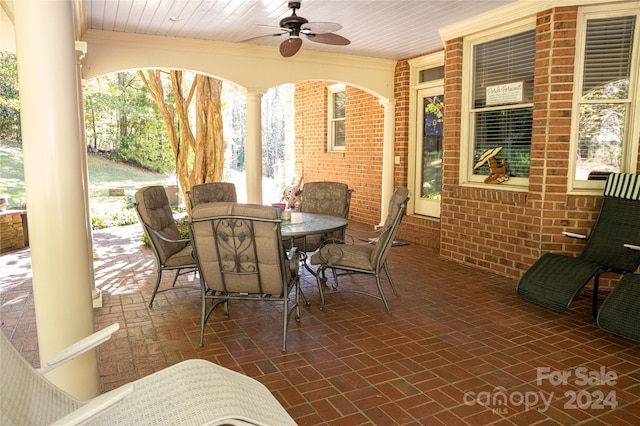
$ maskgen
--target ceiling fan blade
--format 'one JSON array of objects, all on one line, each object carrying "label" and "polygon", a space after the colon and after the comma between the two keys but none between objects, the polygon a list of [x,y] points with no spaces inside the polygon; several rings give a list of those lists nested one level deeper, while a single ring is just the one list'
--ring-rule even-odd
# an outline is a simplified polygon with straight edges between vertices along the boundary
[{"label": "ceiling fan blade", "polygon": [[298,52],[302,45],[302,39],[295,37],[294,39],[293,37],[283,41],[280,45],[280,52],[283,57],[290,57],[294,55]]},{"label": "ceiling fan blade", "polygon": [[270,37],[277,37],[288,33],[277,33],[275,34],[270,34],[258,36],[243,40],[242,40],[237,43],[246,43],[260,39]]},{"label": "ceiling fan blade", "polygon": [[351,41],[337,34],[330,33],[328,34],[306,34],[307,38],[312,41],[319,43],[334,45],[349,45]]},{"label": "ceiling fan blade", "polygon": [[342,29],[342,25],[337,23],[329,22],[309,22],[301,25],[301,32],[307,34],[311,33],[316,34],[322,34],[331,33]]}]

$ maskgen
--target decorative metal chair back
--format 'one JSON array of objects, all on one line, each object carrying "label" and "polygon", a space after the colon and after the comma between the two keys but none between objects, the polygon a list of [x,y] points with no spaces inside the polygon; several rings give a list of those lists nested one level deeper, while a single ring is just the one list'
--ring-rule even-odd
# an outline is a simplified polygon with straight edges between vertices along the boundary
[{"label": "decorative metal chair back", "polygon": [[199,204],[211,202],[237,202],[237,195],[235,185],[229,182],[210,182],[206,183],[193,185],[187,193],[191,208]]},{"label": "decorative metal chair back", "polygon": [[[298,259],[289,260],[297,255],[294,250],[289,255],[285,252],[281,237],[280,222],[273,207],[245,204],[206,203],[197,205],[192,209],[191,228],[194,251],[200,270],[203,304],[203,314],[201,332],[201,345],[206,321],[218,303],[225,303],[225,313],[228,313],[227,301],[233,299],[248,299],[284,302],[285,327],[283,333],[283,350],[286,350],[286,333],[289,311],[296,307],[296,319],[300,318],[298,306],[299,299]],[[294,286],[296,290],[295,303],[290,306],[289,293]],[[207,298],[215,301],[207,314],[204,312]]]}]

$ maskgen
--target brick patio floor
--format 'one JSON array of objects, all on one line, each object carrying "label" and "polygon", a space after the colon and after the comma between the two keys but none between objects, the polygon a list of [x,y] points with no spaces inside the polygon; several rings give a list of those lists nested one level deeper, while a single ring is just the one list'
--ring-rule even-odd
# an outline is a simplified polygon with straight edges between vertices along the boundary
[{"label": "brick patio floor", "polygon": [[[328,294],[326,307],[321,312],[315,280],[305,271],[301,285],[312,307],[302,309],[302,321],[290,323],[286,353],[281,352],[281,315],[275,303],[230,303],[230,319],[217,310],[206,325],[206,346],[199,348],[200,299],[197,280],[191,274],[181,280],[194,288],[159,294],[152,310],[147,306],[156,276],[153,253],[140,242],[141,227],[137,225],[96,231],[94,237],[98,257],[95,262],[96,283],[103,293],[103,307],[95,310],[96,329],[118,321],[122,328],[99,349],[99,368],[104,392],[188,358],[203,358],[245,374],[264,383],[300,425],[430,425],[541,424],[640,425],[640,345],[602,332],[591,315],[589,294],[578,297],[564,315],[519,300],[514,293],[517,280],[440,258],[436,252],[416,245],[393,247],[388,264],[399,294],[395,296],[384,283],[392,314],[388,316],[381,301],[357,294]],[[39,366],[29,253],[27,249],[0,256],[0,299],[3,331],[33,366]],[[341,278],[342,288],[376,288],[371,276]],[[347,232],[357,238],[370,233],[367,226],[352,222]],[[598,381],[597,371],[616,375],[615,384]],[[538,380],[538,370],[552,373],[551,378]],[[568,375],[566,383],[555,381],[561,374]],[[171,274],[166,275],[162,285],[171,284]]]}]

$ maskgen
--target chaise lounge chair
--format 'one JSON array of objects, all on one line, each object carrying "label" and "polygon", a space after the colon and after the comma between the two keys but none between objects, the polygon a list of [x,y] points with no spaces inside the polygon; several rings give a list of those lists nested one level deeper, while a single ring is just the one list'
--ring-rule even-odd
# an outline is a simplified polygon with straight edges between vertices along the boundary
[{"label": "chaise lounge chair", "polygon": [[[577,293],[594,277],[593,314],[597,315],[597,296],[600,274],[607,272],[623,274],[635,271],[640,264],[640,174],[609,174],[605,184],[604,197],[599,215],[595,225],[580,256],[575,257],[554,253],[546,253],[523,275],[517,286],[517,293],[520,298],[558,312],[562,312],[566,310]],[[565,233],[568,237],[587,238],[578,234]]]},{"label": "chaise lounge chair", "polygon": [[634,341],[640,343],[640,274],[628,274],[623,277],[619,283],[605,299],[598,313],[597,323],[600,328],[605,331]]},{"label": "chaise lounge chair", "polygon": [[117,323],[83,339],[47,362],[42,369],[35,370],[11,344],[4,334],[0,332],[0,422],[2,426],[42,425],[55,424],[69,426],[78,424],[105,425],[130,425],[143,426],[150,425],[291,425],[296,424],[267,388],[255,379],[202,359],[194,359],[183,361],[87,401],[80,401],[63,391],[47,379],[43,374],[105,341],[119,328]]}]

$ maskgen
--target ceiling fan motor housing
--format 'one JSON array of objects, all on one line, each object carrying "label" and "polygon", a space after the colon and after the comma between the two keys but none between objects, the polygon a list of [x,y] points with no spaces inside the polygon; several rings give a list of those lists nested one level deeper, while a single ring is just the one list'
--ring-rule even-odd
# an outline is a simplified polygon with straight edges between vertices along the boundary
[{"label": "ceiling fan motor housing", "polygon": [[255,37],[246,41],[250,41],[257,38],[288,35],[287,39],[280,44],[280,52],[283,57],[290,57],[296,54],[299,50],[302,44],[302,38],[303,34],[308,39],[317,43],[336,45],[348,45],[351,41],[332,32],[342,29],[342,25],[331,22],[310,22],[305,18],[297,15],[295,11],[301,7],[301,1],[289,1],[288,6],[292,11],[291,16],[285,17],[280,20],[279,25],[280,32],[270,35]]},{"label": "ceiling fan motor housing", "polygon": [[292,36],[297,37],[299,34],[301,26],[309,22],[306,18],[296,15],[296,9],[300,9],[301,2],[291,1],[287,4],[293,11],[292,15],[288,17],[281,19],[280,23],[280,27],[285,28],[289,30]]},{"label": "ceiling fan motor housing", "polygon": [[303,17],[301,17],[296,15],[295,15],[283,18],[280,22],[280,26],[284,28],[293,29],[300,29],[300,27],[304,24],[309,22],[308,20]]}]

